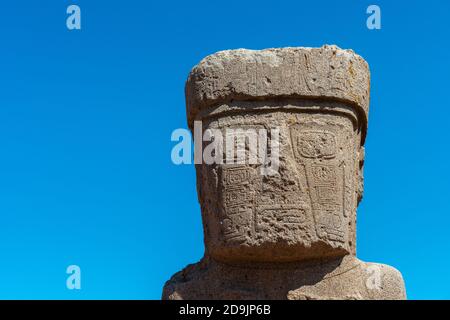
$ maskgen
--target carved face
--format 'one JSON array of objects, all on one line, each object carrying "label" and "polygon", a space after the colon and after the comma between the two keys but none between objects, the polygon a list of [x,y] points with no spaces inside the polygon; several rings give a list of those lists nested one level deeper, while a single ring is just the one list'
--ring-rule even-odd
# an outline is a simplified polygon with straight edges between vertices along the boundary
[{"label": "carved face", "polygon": [[360,145],[361,137],[357,118],[351,108],[338,104],[287,102],[282,104],[275,102],[264,112],[257,107],[232,115],[213,115],[203,122],[203,129],[220,129],[225,137],[227,128],[256,129],[265,128],[269,132],[275,128],[279,128],[279,167],[277,173],[272,175],[263,175],[260,170],[261,164],[203,164],[197,166],[199,197],[201,205],[207,253],[218,260],[242,262],[251,261],[273,262],[278,261],[296,261],[323,257],[338,256],[355,253],[355,226],[361,171],[362,149]]}]

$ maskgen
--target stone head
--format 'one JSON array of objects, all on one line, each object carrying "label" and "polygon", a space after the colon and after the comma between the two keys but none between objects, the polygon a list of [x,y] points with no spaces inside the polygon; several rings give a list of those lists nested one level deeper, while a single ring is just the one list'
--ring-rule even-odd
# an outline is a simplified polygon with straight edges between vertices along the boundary
[{"label": "stone head", "polygon": [[[201,136],[208,131],[223,133],[222,147],[214,151],[216,155],[223,155],[224,162],[196,164],[198,195],[202,213],[206,254],[219,261],[242,263],[253,261],[264,262],[287,262],[343,256],[356,253],[356,209],[362,197],[363,180],[364,142],[366,136],[369,99],[370,76],[367,63],[352,51],[339,49],[333,45],[320,48],[287,48],[256,51],[239,49],[219,52],[203,59],[191,72],[186,84],[187,117],[190,128],[194,131],[194,122],[201,121]],[[229,132],[235,130],[258,133],[258,148],[252,149],[251,139],[244,139],[243,150],[250,152],[263,150],[266,157],[255,163],[250,161],[237,163],[228,161],[228,147],[235,144],[234,138],[227,140]],[[266,149],[257,149],[266,142]]]}]

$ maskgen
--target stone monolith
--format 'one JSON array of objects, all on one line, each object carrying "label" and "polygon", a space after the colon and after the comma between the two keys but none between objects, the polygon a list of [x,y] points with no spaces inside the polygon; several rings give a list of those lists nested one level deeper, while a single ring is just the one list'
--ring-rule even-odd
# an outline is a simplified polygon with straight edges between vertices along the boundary
[{"label": "stone monolith", "polygon": [[[277,150],[276,172],[266,173],[259,168],[268,162],[249,163],[222,162],[196,164],[197,186],[204,230],[205,254],[200,262],[188,266],[173,276],[164,286],[162,299],[405,299],[406,295],[402,276],[395,268],[386,265],[364,262],[356,258],[356,209],[362,198],[363,184],[364,144],[368,122],[370,75],[368,65],[364,59],[350,50],[343,50],[335,46],[324,46],[320,48],[286,48],[255,51],[242,49],[218,52],[205,58],[190,72],[185,88],[188,124],[193,131],[195,121],[201,121],[203,133],[209,130],[222,133],[226,138],[229,129],[252,130],[267,130],[267,147],[264,154],[274,156]],[[278,130],[278,144],[273,145],[268,142],[275,138],[274,129]],[[247,151],[251,150],[245,139],[243,149]],[[219,148],[216,152],[226,152]]]}]

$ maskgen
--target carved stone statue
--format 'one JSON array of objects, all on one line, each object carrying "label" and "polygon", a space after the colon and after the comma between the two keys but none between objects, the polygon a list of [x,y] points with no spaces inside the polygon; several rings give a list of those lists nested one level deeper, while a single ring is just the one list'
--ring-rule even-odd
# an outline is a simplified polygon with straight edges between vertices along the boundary
[{"label": "carved stone statue", "polygon": [[[396,269],[386,265],[362,262],[356,258],[356,212],[363,190],[364,143],[366,135],[368,119],[370,76],[368,65],[364,59],[350,50],[343,50],[335,46],[324,46],[320,48],[285,48],[256,51],[243,49],[218,52],[203,59],[191,72],[186,84],[187,115],[189,126],[193,131],[195,121],[201,121],[203,133],[207,130],[214,130],[227,136],[227,129],[266,130],[268,140],[274,139],[273,130],[278,130],[278,144],[267,143],[266,155],[275,163],[276,172],[264,173],[260,168],[268,163],[204,163],[196,165],[199,199],[204,227],[205,255],[203,259],[175,274],[165,285],[162,299],[405,299],[406,295],[402,276]],[[278,159],[273,158],[276,150]]]}]

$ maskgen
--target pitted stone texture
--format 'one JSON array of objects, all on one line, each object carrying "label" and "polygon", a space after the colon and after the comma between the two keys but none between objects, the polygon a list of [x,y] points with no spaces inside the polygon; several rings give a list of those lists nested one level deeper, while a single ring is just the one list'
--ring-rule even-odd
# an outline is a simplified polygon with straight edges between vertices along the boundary
[{"label": "pitted stone texture", "polygon": [[206,259],[196,264],[188,266],[182,271],[176,274],[165,285],[162,298],[171,300],[192,299],[207,300],[211,299],[226,300],[322,300],[366,300],[370,299],[383,300],[401,300],[406,298],[402,276],[396,269],[386,265],[363,262],[352,256],[345,256],[343,258],[305,263],[272,265],[229,265]]},{"label": "pitted stone texture", "polygon": [[[262,176],[259,164],[230,165],[226,164],[197,165],[198,194],[201,203],[207,253],[219,261],[241,261],[287,262],[355,254],[356,230],[356,210],[360,185],[358,176],[362,174],[359,163],[360,141],[357,115],[341,103],[289,100],[271,102],[266,100],[254,102],[235,102],[233,109],[239,107],[247,111],[236,114],[211,117],[203,123],[203,129],[220,130],[225,137],[229,128],[239,128],[244,131],[265,128],[279,128],[280,153],[278,174],[271,176]],[[267,113],[260,110],[272,110]]]},{"label": "pitted stone texture", "polygon": [[215,104],[237,100],[265,99],[278,97],[331,99],[343,101],[357,106],[364,123],[364,133],[369,107],[370,73],[366,61],[351,50],[344,50],[337,47],[327,45],[320,48],[307,48],[301,47],[259,50],[248,50],[244,49],[220,51],[207,57],[192,69],[186,84],[186,97],[188,122],[191,129],[194,119],[200,110]]},{"label": "pitted stone texture", "polygon": [[[163,299],[406,299],[402,275],[392,267],[359,261],[356,257],[356,211],[363,192],[364,139],[366,131],[369,100],[369,71],[367,63],[352,51],[339,49],[333,45],[320,48],[290,48],[255,51],[240,49],[216,53],[204,59],[191,71],[186,86],[186,97],[188,121],[191,128],[194,120],[201,120],[203,132],[208,129],[219,131],[226,137],[229,129],[279,130],[279,167],[275,175],[261,175],[261,164],[238,164],[221,163],[196,165],[198,193],[204,230],[205,255],[201,262],[187,267],[172,277],[164,286]],[[227,149],[226,139],[223,154]]]}]

